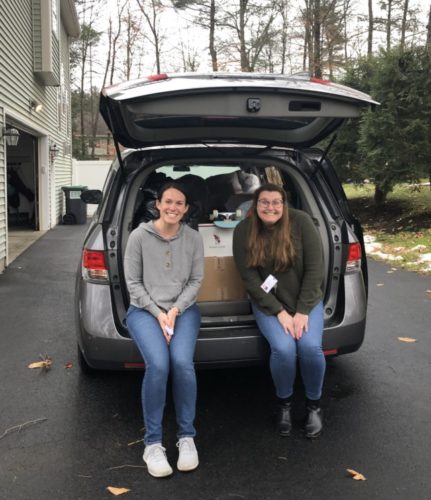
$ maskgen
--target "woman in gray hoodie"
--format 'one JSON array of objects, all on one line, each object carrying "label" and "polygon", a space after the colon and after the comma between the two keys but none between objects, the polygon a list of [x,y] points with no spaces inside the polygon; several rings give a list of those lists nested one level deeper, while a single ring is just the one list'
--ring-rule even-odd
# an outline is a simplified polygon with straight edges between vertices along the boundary
[{"label": "woman in gray hoodie", "polygon": [[168,376],[171,372],[173,394],[178,430],[177,434],[179,453],[177,468],[181,471],[193,470],[199,465],[198,455],[193,439],[196,433],[194,426],[196,399],[196,380],[193,359],[200,323],[200,312],[195,300],[203,278],[204,260],[202,237],[199,233],[181,222],[189,207],[186,193],[180,185],[170,182],[161,189],[156,204],[160,214],[158,219],[140,225],[130,234],[124,259],[126,281],[130,297],[130,305],[127,315],[128,330],[143,356],[146,368],[142,386],[142,402],[145,425],[145,448],[143,458],[152,476],[161,477],[170,475],[173,471],[166,458],[165,449],[162,445],[162,424]]}]

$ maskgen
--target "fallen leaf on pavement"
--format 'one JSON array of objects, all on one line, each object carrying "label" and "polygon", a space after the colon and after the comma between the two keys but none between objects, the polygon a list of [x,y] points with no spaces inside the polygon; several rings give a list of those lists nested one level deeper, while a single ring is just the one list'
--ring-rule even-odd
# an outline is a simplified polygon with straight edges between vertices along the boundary
[{"label": "fallen leaf on pavement", "polygon": [[144,439],[141,439],[134,441],[127,444],[127,446],[132,446],[139,443],[144,441]]},{"label": "fallen leaf on pavement", "polygon": [[347,473],[352,476],[353,479],[358,481],[360,480],[364,481],[366,480],[365,476],[358,472],[352,469],[346,469]]},{"label": "fallen leaf on pavement", "polygon": [[398,341],[399,340],[403,342],[410,343],[416,342],[418,340],[413,338],[407,337],[398,337]]},{"label": "fallen leaf on pavement", "polygon": [[35,369],[42,368],[40,369],[48,370],[51,368],[52,364],[52,360],[50,357],[46,356],[43,359],[41,355],[42,361],[32,363],[28,365],[28,368]]},{"label": "fallen leaf on pavement", "polygon": [[69,369],[73,367],[73,366],[72,362],[67,362],[64,367],[66,368],[64,369]]},{"label": "fallen leaf on pavement", "polygon": [[117,496],[121,495],[130,491],[129,489],[125,488],[120,488],[109,486],[108,485],[107,489],[109,492],[116,496]]},{"label": "fallen leaf on pavement", "polygon": [[378,283],[377,286],[380,287],[384,286],[384,284],[382,283]]}]

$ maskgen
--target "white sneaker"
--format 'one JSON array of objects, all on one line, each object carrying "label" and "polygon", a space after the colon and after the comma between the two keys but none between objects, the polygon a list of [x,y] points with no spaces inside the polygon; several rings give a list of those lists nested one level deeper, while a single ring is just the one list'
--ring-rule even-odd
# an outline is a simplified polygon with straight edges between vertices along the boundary
[{"label": "white sneaker", "polygon": [[193,470],[197,468],[199,464],[199,460],[197,450],[194,441],[193,437],[185,437],[178,440],[177,446],[179,449],[179,456],[178,460],[177,465],[178,470],[183,471],[189,471]]},{"label": "white sneaker", "polygon": [[155,477],[163,477],[171,475],[173,471],[168,461],[165,452],[165,448],[159,443],[148,445],[144,449],[143,459],[147,465],[148,470],[149,474]]}]

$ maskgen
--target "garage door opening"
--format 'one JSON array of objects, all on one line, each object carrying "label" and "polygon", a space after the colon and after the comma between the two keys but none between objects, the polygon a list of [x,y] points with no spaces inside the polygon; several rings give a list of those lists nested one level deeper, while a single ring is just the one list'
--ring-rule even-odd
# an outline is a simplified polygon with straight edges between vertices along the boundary
[{"label": "garage door opening", "polygon": [[39,183],[38,174],[38,141],[36,137],[22,130],[19,130],[19,140],[17,145],[6,145],[7,171],[7,203],[8,225],[8,263],[12,261],[42,235],[39,231],[39,196],[38,189]]}]

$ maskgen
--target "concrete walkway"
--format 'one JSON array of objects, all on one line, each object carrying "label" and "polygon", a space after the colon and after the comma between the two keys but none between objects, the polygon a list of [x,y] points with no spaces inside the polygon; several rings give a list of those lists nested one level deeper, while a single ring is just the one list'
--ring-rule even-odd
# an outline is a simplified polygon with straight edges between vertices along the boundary
[{"label": "concrete walkway", "polygon": [[47,232],[48,231],[38,231],[23,229],[16,228],[8,231],[8,265],[10,264],[22,253]]}]

